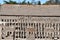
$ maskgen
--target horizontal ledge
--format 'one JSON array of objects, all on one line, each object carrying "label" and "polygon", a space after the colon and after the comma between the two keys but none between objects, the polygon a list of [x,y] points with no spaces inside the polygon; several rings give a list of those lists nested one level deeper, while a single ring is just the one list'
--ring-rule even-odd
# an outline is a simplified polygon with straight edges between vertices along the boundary
[{"label": "horizontal ledge", "polygon": [[1,16],[23,16],[30,17],[28,16],[33,17],[60,17],[60,16],[56,15],[0,15]]}]

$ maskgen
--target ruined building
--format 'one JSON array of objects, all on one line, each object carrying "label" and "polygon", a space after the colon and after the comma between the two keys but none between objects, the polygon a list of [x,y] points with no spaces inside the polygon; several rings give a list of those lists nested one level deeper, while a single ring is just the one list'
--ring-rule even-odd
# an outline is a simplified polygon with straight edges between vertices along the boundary
[{"label": "ruined building", "polygon": [[16,5],[10,4],[12,5],[8,4],[3,4],[2,6],[1,4],[0,11],[0,40],[60,40],[60,5]]}]

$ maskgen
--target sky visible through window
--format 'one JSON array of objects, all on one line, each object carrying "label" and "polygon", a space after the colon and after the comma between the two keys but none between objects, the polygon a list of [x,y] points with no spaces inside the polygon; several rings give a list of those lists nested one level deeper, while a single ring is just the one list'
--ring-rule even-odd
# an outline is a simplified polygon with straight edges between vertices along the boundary
[{"label": "sky visible through window", "polygon": [[[40,0],[42,2],[40,3],[44,3],[48,0]],[[15,1],[20,2],[18,1],[22,2],[24,0],[12,0]],[[0,0],[0,2],[2,5],[4,0]],[[28,1],[32,1],[30,0],[25,0]],[[35,0],[35,1],[39,1],[39,0]],[[7,1],[8,1],[10,0],[5,0]]]}]

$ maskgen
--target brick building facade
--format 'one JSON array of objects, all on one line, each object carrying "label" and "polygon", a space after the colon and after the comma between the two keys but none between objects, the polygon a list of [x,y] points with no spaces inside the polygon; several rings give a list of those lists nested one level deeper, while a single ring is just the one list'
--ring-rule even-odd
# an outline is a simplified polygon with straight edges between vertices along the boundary
[{"label": "brick building facade", "polygon": [[32,6],[34,5],[13,5],[5,4],[1,6],[0,15],[0,23],[1,31],[0,29],[1,35],[0,39],[3,40],[60,40],[60,5],[39,5],[41,6],[37,5]]}]

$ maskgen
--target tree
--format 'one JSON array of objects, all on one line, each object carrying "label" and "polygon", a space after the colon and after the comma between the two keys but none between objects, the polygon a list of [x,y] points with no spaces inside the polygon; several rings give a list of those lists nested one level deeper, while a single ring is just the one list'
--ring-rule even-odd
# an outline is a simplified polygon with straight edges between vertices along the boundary
[{"label": "tree", "polygon": [[15,1],[9,0],[9,3],[8,1],[4,1],[5,4],[19,4]]},{"label": "tree", "polygon": [[31,4],[28,0],[27,4],[29,5],[33,4],[32,3]]},{"label": "tree", "polygon": [[46,1],[43,5],[59,5],[60,3],[58,0],[52,1],[54,0],[48,0],[50,1]]},{"label": "tree", "polygon": [[27,0],[25,0],[21,3],[19,4],[24,4],[22,5],[27,4],[26,1]]},{"label": "tree", "polygon": [[38,1],[38,5],[41,5],[41,3],[42,2]]},{"label": "tree", "polygon": [[51,1],[46,1],[46,2],[42,4],[44,5],[50,5],[51,3]]},{"label": "tree", "polygon": [[60,4],[60,1],[58,0],[56,0],[55,4]]}]

